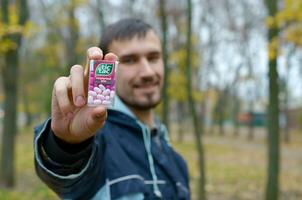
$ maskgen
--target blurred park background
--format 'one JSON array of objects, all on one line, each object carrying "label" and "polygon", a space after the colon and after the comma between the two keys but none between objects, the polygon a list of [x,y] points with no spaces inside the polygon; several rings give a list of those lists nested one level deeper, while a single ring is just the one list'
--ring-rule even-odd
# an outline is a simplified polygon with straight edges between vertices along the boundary
[{"label": "blurred park background", "polygon": [[68,74],[71,66],[77,63],[85,64],[86,48],[99,45],[102,29],[108,24],[124,17],[137,17],[143,19],[153,25],[161,37],[163,44],[163,53],[166,72],[162,103],[157,110],[158,114],[167,125],[173,145],[185,158],[189,164],[192,199],[201,200],[256,200],[260,199],[273,200],[302,200],[302,8],[302,0],[122,0],[0,0],[0,141],[0,199],[58,199],[58,197],[39,180],[35,174],[33,162],[33,127],[50,116],[50,102],[53,83],[57,77]]}]

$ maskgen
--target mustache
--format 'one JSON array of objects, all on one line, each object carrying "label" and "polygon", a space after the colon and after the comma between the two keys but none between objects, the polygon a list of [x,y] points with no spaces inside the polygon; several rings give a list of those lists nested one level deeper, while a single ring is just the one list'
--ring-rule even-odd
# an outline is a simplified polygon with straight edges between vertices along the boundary
[{"label": "mustache", "polygon": [[133,86],[138,88],[140,87],[144,87],[159,85],[159,81],[160,82],[158,79],[154,78],[150,78],[152,77],[148,78],[143,78],[139,80],[132,85],[135,85]]}]

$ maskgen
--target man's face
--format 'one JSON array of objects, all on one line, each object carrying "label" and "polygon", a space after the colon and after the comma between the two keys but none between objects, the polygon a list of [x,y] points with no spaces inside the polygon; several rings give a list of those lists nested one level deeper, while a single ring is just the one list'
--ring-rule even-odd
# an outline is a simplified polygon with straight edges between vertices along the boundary
[{"label": "man's face", "polygon": [[147,110],[153,108],[160,102],[161,96],[161,91],[163,83],[164,70],[161,49],[161,44],[157,35],[150,29],[145,36],[140,38],[136,37],[129,40],[113,41],[109,46],[108,51],[116,54],[119,58],[119,62],[116,87],[118,95],[124,103],[133,108],[139,110]]}]

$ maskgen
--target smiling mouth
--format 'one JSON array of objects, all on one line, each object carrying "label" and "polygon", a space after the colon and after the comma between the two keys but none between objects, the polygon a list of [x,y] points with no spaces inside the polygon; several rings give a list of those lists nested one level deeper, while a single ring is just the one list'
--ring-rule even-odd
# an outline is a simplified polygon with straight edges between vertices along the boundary
[{"label": "smiling mouth", "polygon": [[144,93],[153,93],[157,90],[158,86],[158,84],[143,84],[145,85],[141,85],[134,87],[137,91]]},{"label": "smiling mouth", "polygon": [[160,84],[158,82],[154,82],[152,83],[146,83],[134,85],[134,88],[140,89],[144,89],[147,88],[145,89],[156,87]]}]

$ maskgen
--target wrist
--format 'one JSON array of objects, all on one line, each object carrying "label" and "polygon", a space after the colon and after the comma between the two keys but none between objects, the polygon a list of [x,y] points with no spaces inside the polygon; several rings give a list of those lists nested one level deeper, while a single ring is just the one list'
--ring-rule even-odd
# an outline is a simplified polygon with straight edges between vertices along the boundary
[{"label": "wrist", "polygon": [[89,139],[90,138],[92,138],[94,134],[70,134],[67,128],[62,130],[58,129],[59,128],[53,125],[55,124],[51,123],[51,133],[58,139],[65,143],[72,145],[76,145],[81,143]]},{"label": "wrist", "polygon": [[51,129],[50,127],[45,133],[42,139],[41,148],[41,155],[43,155],[43,159],[46,163],[57,166],[57,167],[62,165],[67,166],[71,165],[76,166],[80,163],[85,163],[85,159],[86,160],[90,157],[93,146],[94,141],[94,137],[92,137],[85,141],[81,143],[75,144],[71,144],[67,143],[56,136]]},{"label": "wrist", "polygon": [[86,141],[92,138],[93,138],[93,136],[79,137],[74,136],[70,135],[66,136],[62,134],[63,135],[59,134],[56,134],[53,130],[51,131],[54,136],[55,139],[56,137],[56,140],[66,145],[73,145],[75,146],[85,142]]},{"label": "wrist", "polygon": [[84,140],[80,142],[77,142],[73,143],[67,142],[58,137],[57,137],[52,130],[50,134],[52,134],[51,137],[52,137],[54,142],[63,150],[68,153],[73,154],[75,154],[81,151],[91,145],[91,144],[94,139],[94,137],[93,136]]}]

